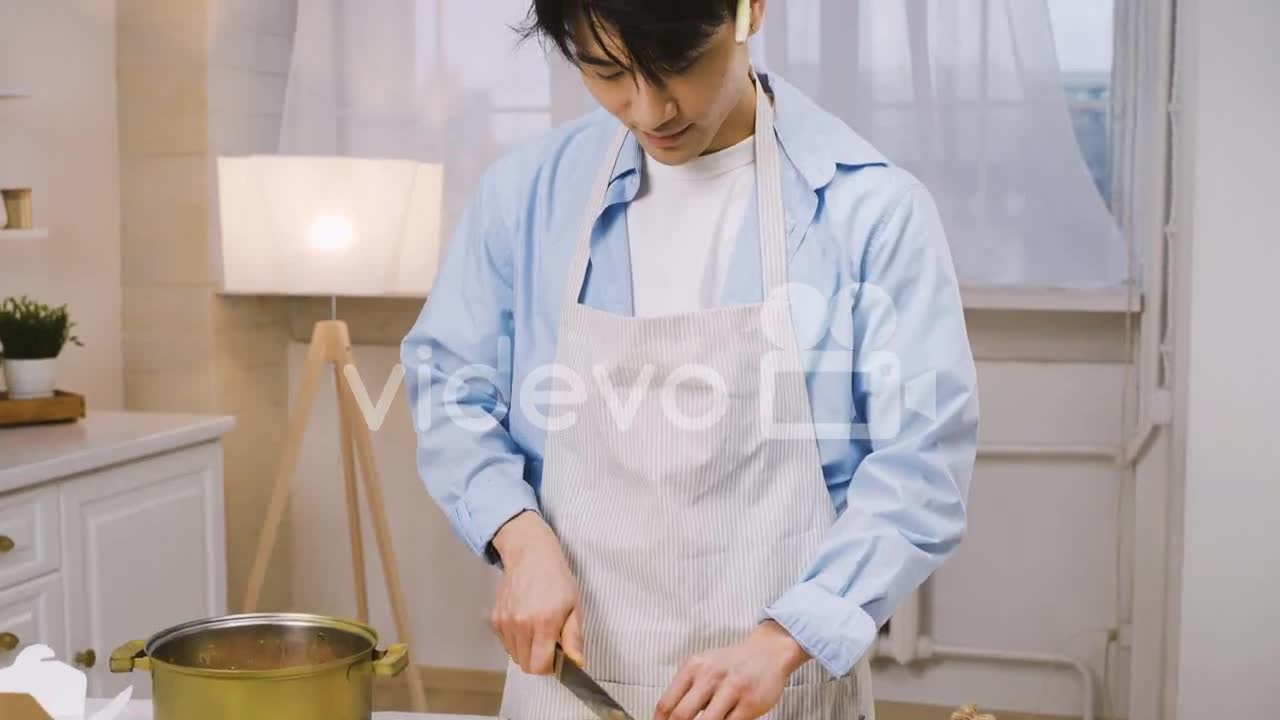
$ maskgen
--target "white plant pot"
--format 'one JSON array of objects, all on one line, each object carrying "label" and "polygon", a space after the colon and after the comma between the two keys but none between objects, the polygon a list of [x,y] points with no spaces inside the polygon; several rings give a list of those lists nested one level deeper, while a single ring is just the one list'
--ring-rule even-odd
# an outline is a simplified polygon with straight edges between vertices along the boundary
[{"label": "white plant pot", "polygon": [[3,361],[5,380],[9,399],[31,399],[53,397],[56,385],[56,358],[31,360],[17,360],[7,359]]}]

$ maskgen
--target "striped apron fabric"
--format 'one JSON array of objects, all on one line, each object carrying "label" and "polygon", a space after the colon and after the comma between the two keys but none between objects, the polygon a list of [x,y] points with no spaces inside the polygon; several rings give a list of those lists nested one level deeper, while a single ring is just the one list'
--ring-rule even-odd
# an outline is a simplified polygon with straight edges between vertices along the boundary
[{"label": "striped apron fabric", "polygon": [[[786,294],[785,224],[772,107],[757,77],[756,154],[764,296],[761,303],[651,318],[620,317],[578,303],[588,264],[591,232],[626,133],[620,131],[602,167],[573,260],[561,316],[557,377],[572,378],[579,404],[546,412],[557,423],[547,430],[541,512],[557,535],[579,584],[587,671],[638,720],[650,719],[664,691],[688,656],[741,641],[754,629],[760,612],[800,579],[836,517],[822,472],[802,366]],[[863,658],[848,677],[834,678],[812,659],[793,674],[778,706],[765,717],[780,720],[873,720],[869,659]],[[528,675],[510,663],[500,715],[511,720],[588,720],[594,715],[553,678]],[[788,426],[785,438],[769,431],[769,426]]]}]

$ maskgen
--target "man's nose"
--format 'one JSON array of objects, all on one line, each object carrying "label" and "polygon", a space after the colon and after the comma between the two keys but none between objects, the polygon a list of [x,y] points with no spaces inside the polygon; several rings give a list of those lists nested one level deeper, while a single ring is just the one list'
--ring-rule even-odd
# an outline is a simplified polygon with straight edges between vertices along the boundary
[{"label": "man's nose", "polygon": [[642,77],[636,81],[636,91],[633,118],[639,129],[650,132],[655,132],[661,129],[665,124],[676,116],[677,110],[676,104],[665,88]]}]

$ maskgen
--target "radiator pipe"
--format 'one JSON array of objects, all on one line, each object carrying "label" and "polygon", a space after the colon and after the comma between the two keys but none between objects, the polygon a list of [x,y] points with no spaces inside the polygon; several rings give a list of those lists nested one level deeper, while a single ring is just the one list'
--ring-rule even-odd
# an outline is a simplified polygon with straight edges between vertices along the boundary
[{"label": "radiator pipe", "polygon": [[[948,645],[936,645],[929,636],[920,636],[913,656],[921,660],[962,660],[1047,666],[1073,670],[1080,678],[1082,697],[1082,720],[1095,720],[1095,688],[1092,673],[1085,663],[1075,658],[1060,655]],[[894,649],[882,641],[876,644],[876,656],[897,660]]]}]

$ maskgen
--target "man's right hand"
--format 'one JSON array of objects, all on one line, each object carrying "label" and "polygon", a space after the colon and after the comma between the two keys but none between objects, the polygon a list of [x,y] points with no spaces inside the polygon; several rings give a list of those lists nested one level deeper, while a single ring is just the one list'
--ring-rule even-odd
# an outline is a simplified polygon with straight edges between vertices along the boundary
[{"label": "man's right hand", "polygon": [[524,672],[540,676],[553,672],[555,644],[559,641],[569,658],[583,665],[581,623],[578,615],[579,591],[557,537],[538,513],[525,512],[505,524],[492,541],[504,568],[490,620],[491,625],[509,655]]}]

